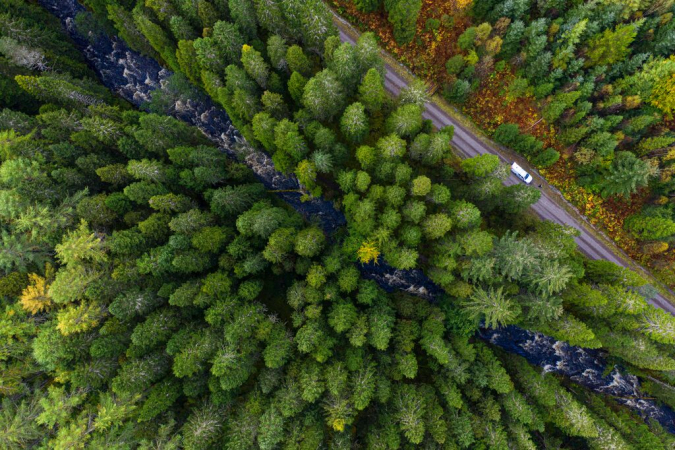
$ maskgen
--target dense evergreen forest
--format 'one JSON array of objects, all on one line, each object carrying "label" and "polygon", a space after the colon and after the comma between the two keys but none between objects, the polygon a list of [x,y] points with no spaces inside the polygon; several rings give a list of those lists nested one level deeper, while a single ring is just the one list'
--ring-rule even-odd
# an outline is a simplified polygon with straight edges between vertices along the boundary
[{"label": "dense evergreen forest", "polygon": [[[0,337],[0,448],[109,449],[396,448],[493,449],[666,449],[675,446],[675,437],[607,397],[586,391],[570,380],[550,374],[475,337],[478,328],[516,324],[582,347],[604,349],[611,363],[642,378],[644,390],[661,403],[675,408],[675,318],[647,304],[655,290],[639,275],[607,262],[586,260],[576,249],[574,229],[536,220],[525,213],[540,192],[524,185],[503,186],[507,170],[493,154],[460,161],[451,154],[452,129],[435,130],[422,116],[426,87],[415,83],[394,99],[385,93],[376,38],[365,33],[355,46],[339,43],[327,5],[317,0],[207,0],[87,1],[91,14],[80,14],[72,24],[94,41],[100,33],[117,33],[131,48],[157,59],[175,72],[169,93],[159,93],[139,112],[100,85],[56,20],[32,1],[6,0],[0,6],[0,221]],[[224,107],[249,146],[269,151],[278,170],[299,177],[305,198],[324,196],[346,213],[347,227],[329,236],[262,186],[243,162],[231,160],[198,130],[165,114],[196,86]],[[445,293],[436,303],[404,293],[387,293],[373,281],[362,278],[358,265],[384,261],[399,269],[421,268]]]},{"label": "dense evergreen forest", "polygon": [[665,283],[675,287],[675,250],[672,245],[675,234],[675,123],[673,116],[675,105],[675,3],[671,0],[598,0],[444,0],[430,3],[419,0],[330,0],[363,29],[374,30],[390,49],[418,74],[436,83],[445,99],[462,108],[467,115],[498,142],[525,157],[586,216],[599,226],[636,260],[649,266]]}]

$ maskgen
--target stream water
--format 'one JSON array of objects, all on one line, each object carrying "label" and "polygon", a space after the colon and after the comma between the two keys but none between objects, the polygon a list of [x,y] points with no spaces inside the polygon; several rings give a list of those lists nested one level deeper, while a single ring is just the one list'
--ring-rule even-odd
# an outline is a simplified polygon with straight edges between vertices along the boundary
[{"label": "stream water", "polygon": [[652,400],[648,399],[641,393],[639,380],[636,376],[622,372],[618,367],[608,367],[605,353],[600,350],[592,350],[573,346],[540,333],[530,331],[514,326],[508,326],[501,329],[481,329],[479,333],[480,337],[508,351],[525,357],[530,363],[538,365],[546,372],[553,372],[564,375],[573,381],[593,391],[613,396],[616,401],[633,409],[645,419],[655,420],[671,433],[675,433],[675,413],[672,409],[657,404]]},{"label": "stream water", "polygon": [[[596,392],[608,394],[615,397],[616,401],[633,409],[645,419],[658,421],[668,431],[675,434],[675,413],[670,408],[658,405],[641,394],[637,377],[623,373],[616,366],[609,370],[603,352],[574,347],[550,337],[513,326],[497,330],[481,329],[480,337],[506,350],[520,355],[549,372],[559,373]],[[345,216],[330,202],[322,199],[301,201],[300,185],[295,177],[289,177],[275,170],[271,158],[266,153],[250,149],[243,153],[235,149],[245,146],[245,142],[230,121],[225,111],[213,103],[206,95],[195,91],[195,96],[175,100],[167,113],[200,129],[228,155],[242,159],[269,190],[290,192],[277,192],[279,196],[308,220],[320,224],[326,233],[331,234],[346,224]],[[151,99],[153,91],[164,89],[173,73],[163,68],[154,60],[130,50],[120,38],[105,35],[83,36],[76,29],[75,16],[86,11],[76,0],[39,0],[40,4],[60,19],[68,33],[83,53],[87,61],[99,76],[103,84],[124,99],[141,108]],[[401,290],[434,301],[439,298],[442,290],[419,270],[396,270],[380,260],[380,264],[361,265],[363,276],[374,280],[387,291]]]}]

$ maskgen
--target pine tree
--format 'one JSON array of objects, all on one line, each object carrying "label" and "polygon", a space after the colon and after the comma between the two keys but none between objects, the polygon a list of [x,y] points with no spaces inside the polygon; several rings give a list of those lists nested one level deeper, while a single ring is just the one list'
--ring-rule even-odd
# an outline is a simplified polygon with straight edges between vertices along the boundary
[{"label": "pine tree", "polygon": [[369,69],[362,81],[359,87],[359,100],[371,114],[378,111],[382,108],[386,95],[381,75],[376,69]]},{"label": "pine tree", "polygon": [[421,109],[423,109],[429,100],[428,87],[422,80],[416,79],[403,89],[401,91],[399,95],[399,101],[401,105],[413,104],[417,106]]},{"label": "pine tree", "polygon": [[675,234],[675,221],[669,218],[655,216],[639,215],[633,215],[625,221],[625,228],[633,233],[637,238],[645,240],[663,239],[672,235]]},{"label": "pine tree", "polygon": [[33,398],[21,400],[18,404],[5,397],[2,402],[2,407],[0,410],[0,443],[3,448],[11,449],[16,448],[23,448],[30,445],[38,440],[44,431],[37,425],[36,418],[40,413],[39,396],[34,396]]},{"label": "pine tree", "polygon": [[613,31],[608,29],[601,34],[594,37],[588,42],[588,49],[587,53],[588,59],[587,65],[607,65],[616,63],[624,60],[630,53],[630,46],[637,35],[639,24],[629,24],[627,25],[619,25]]},{"label": "pine tree", "polygon": [[637,191],[638,189],[647,185],[650,175],[650,169],[647,163],[637,158],[631,152],[618,152],[616,155],[607,175],[603,180],[601,187],[602,196],[621,195],[626,197]]},{"label": "pine tree", "polygon": [[302,98],[302,103],[316,119],[323,121],[329,121],[337,115],[342,109],[345,96],[343,87],[333,72],[327,69],[325,69],[309,80],[305,86]]},{"label": "pine tree", "polygon": [[242,35],[237,25],[224,21],[217,21],[213,28],[213,40],[219,51],[218,54],[224,58],[217,63],[218,67],[215,71],[222,71],[222,68],[229,64],[233,64],[240,61],[242,54],[242,49],[246,41]]},{"label": "pine tree", "polygon": [[178,15],[177,11],[174,8],[173,4],[167,0],[147,0],[145,3],[146,7],[150,8],[155,14],[159,20],[165,23],[168,23],[170,18]]},{"label": "pine tree", "polygon": [[269,56],[271,64],[276,70],[285,70],[288,66],[287,56],[288,47],[284,39],[278,35],[271,35],[267,42],[267,52]]},{"label": "pine tree", "polygon": [[354,0],[355,5],[360,11],[368,13],[376,11],[382,3],[381,0]]},{"label": "pine tree", "polygon": [[193,410],[182,428],[183,440],[186,449],[194,449],[205,448],[218,440],[224,423],[220,419],[223,413],[217,406],[207,402],[199,406]]},{"label": "pine tree", "polygon": [[244,45],[242,51],[242,56],[241,61],[246,71],[262,88],[266,88],[269,75],[269,67],[260,53],[248,45]]},{"label": "pine tree", "polygon": [[417,20],[422,6],[421,0],[414,0],[408,1],[396,0],[388,10],[388,20],[392,23],[394,30],[394,38],[399,45],[404,45],[410,43],[414,38]]},{"label": "pine tree", "polygon": [[405,104],[394,111],[387,120],[386,124],[387,132],[394,133],[401,137],[413,137],[422,129],[422,116],[420,108],[414,104]]},{"label": "pine tree", "polygon": [[151,57],[157,57],[157,53],[149,42],[137,26],[134,21],[133,15],[120,6],[115,4],[107,4],[108,17],[114,24],[120,36],[127,44],[132,49]]},{"label": "pine tree", "polygon": [[134,21],[139,30],[145,37],[153,48],[169,66],[173,71],[179,71],[180,68],[176,60],[175,55],[176,50],[174,44],[170,38],[161,27],[155,23],[140,9],[134,9],[133,14]]},{"label": "pine tree", "polygon": [[184,40],[193,40],[199,37],[199,36],[187,19],[186,19],[181,16],[174,16],[170,18],[170,28],[172,33],[174,37],[177,41]]},{"label": "pine tree", "polygon": [[253,0],[255,8],[257,20],[260,25],[271,33],[278,34],[283,36],[289,34],[289,28],[283,13],[282,4],[281,0]]},{"label": "pine tree", "polygon": [[488,176],[496,171],[500,164],[499,158],[495,155],[491,154],[485,154],[475,157],[466,159],[461,162],[462,169],[470,176],[475,177],[484,177]]},{"label": "pine tree", "polygon": [[46,75],[38,77],[18,75],[15,79],[19,86],[33,96],[44,101],[59,103],[67,106],[76,107],[84,107],[101,104],[108,96],[101,93],[88,89],[87,83],[79,83],[66,77],[61,77],[54,75]]},{"label": "pine tree", "polygon": [[313,73],[312,64],[308,57],[305,54],[301,47],[297,45],[294,45],[287,48],[285,59],[291,72],[296,72],[305,77],[311,77]]},{"label": "pine tree", "polygon": [[518,183],[517,185],[509,186],[505,188],[502,195],[503,201],[502,205],[500,207],[505,211],[512,214],[517,214],[525,210],[537,202],[541,196],[541,191],[532,187],[526,186]]},{"label": "pine tree", "polygon": [[501,287],[495,290],[491,288],[487,291],[481,288],[476,289],[470,299],[465,302],[463,306],[466,311],[475,319],[485,317],[485,326],[489,328],[497,328],[514,322],[520,313],[518,305],[505,295]]},{"label": "pine tree", "polygon": [[349,43],[342,43],[338,48],[334,50],[331,60],[327,67],[337,76],[338,81],[351,93],[359,82],[361,78],[361,73],[357,49]]},{"label": "pine tree", "polygon": [[314,228],[307,228],[298,233],[295,243],[295,250],[299,255],[309,257],[316,255],[323,247],[325,242],[325,237],[321,230]]},{"label": "pine tree", "polygon": [[413,444],[418,444],[422,442],[426,430],[424,421],[425,407],[425,403],[423,399],[415,385],[403,384],[397,388],[393,401],[394,412],[402,432],[409,441]]},{"label": "pine tree", "polygon": [[301,104],[303,98],[305,86],[307,85],[308,80],[301,75],[297,72],[293,72],[290,78],[288,83],[288,87],[289,93],[293,99],[297,104]]},{"label": "pine tree", "polygon": [[254,6],[252,0],[228,0],[228,4],[231,17],[247,40],[250,41],[256,38],[257,30],[256,16]]},{"label": "pine tree", "polygon": [[365,112],[364,106],[360,103],[354,103],[347,107],[344,112],[340,121],[340,127],[342,132],[351,142],[358,143],[362,141],[365,138],[369,131],[369,122]]}]

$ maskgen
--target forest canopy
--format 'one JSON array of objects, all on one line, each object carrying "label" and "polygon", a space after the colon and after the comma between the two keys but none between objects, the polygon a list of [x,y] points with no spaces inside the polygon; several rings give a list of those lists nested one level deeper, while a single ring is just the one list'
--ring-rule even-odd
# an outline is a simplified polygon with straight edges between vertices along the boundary
[{"label": "forest canopy", "polygon": [[[675,277],[675,249],[671,248],[675,229],[673,186],[675,131],[673,117],[675,93],[675,5],[669,0],[579,2],[575,1],[490,0],[426,2],[402,0],[330,0],[339,12],[364,31],[373,31],[394,57],[438,88],[438,93],[494,140],[528,160],[580,213],[609,236],[637,262],[648,267],[660,280],[673,288]],[[654,226],[660,231],[646,234],[644,230]]]},{"label": "forest canopy", "polygon": [[[428,95],[424,83],[413,83],[396,98],[385,93],[382,62],[374,34],[364,34],[355,45],[340,42],[328,8],[318,0],[145,1],[85,2],[90,11],[76,16],[75,25],[83,36],[116,32],[134,50],[159,61],[177,73],[138,110],[102,86],[53,16],[25,0],[9,0],[0,6],[0,72],[9,86],[0,99],[0,334],[5,345],[0,353],[0,448],[216,449],[388,448],[671,448],[675,437],[606,396],[587,390],[478,338],[477,329],[517,325],[584,348],[602,349],[621,370],[640,376],[645,390],[661,406],[675,406],[670,390],[675,366],[675,318],[648,303],[655,291],[642,276],[608,262],[588,260],[577,251],[574,228],[536,220],[525,212],[541,193],[526,185],[503,186],[507,169],[494,154],[459,161],[451,152],[452,127],[436,130],[421,114]],[[234,159],[198,129],[169,115],[196,86],[224,108],[250,148],[268,151],[276,169],[299,180],[302,199],[328,198],[347,218],[345,228],[329,234],[314,217],[303,216],[257,178],[245,158]],[[387,264],[398,270],[421,269],[439,288],[435,302],[405,291],[394,292],[363,276],[364,267]],[[392,12],[413,15],[398,2],[388,2]],[[411,32],[401,20],[401,37]]]}]

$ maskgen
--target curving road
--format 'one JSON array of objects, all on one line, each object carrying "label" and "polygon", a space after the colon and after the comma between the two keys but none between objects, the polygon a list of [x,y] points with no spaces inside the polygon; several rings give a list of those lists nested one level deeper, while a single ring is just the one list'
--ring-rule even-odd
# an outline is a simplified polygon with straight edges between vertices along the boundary
[{"label": "curving road", "polygon": [[[536,186],[543,184],[550,188],[542,190],[541,199],[531,207],[540,218],[576,228],[581,234],[575,238],[581,252],[592,259],[601,259],[613,262],[620,266],[627,267],[625,261],[616,254],[622,251],[611,244],[603,242],[587,231],[586,227],[581,225],[582,217],[576,218],[564,208],[560,206],[559,202],[564,201],[559,193],[553,192],[547,181],[533,170],[529,170],[534,179],[531,185]],[[507,159],[499,149],[495,146],[487,144],[456,121],[434,103],[428,102],[423,115],[425,119],[430,119],[437,128],[452,125],[455,130],[452,144],[458,150],[459,156],[467,158],[489,153],[496,154],[504,163],[511,164],[512,160]],[[385,87],[392,95],[398,95],[401,89],[407,87],[407,82],[391,66],[386,64]],[[668,301],[663,295],[659,294],[656,298],[649,300],[651,304],[675,315],[675,306]],[[340,29],[340,37],[343,42],[355,43],[355,38]],[[512,173],[505,182],[506,186],[521,182]],[[517,162],[523,167],[529,169],[529,164],[520,157]],[[337,18],[341,23],[345,23],[342,18]],[[555,201],[554,196],[558,197]]]}]

